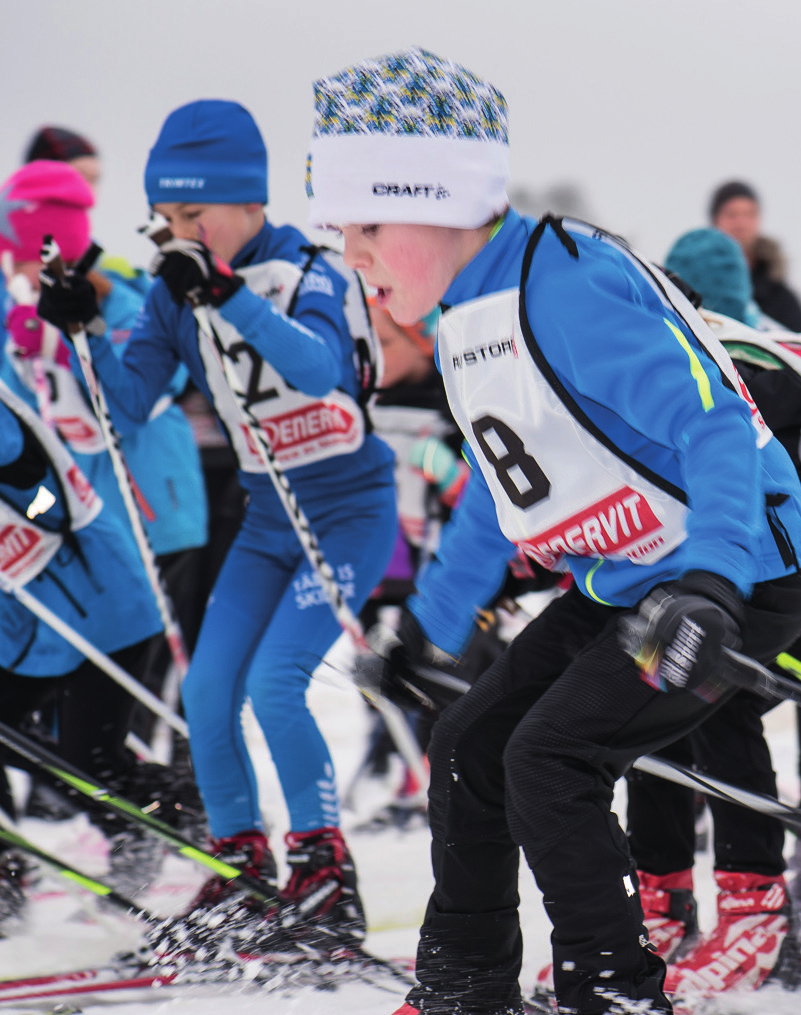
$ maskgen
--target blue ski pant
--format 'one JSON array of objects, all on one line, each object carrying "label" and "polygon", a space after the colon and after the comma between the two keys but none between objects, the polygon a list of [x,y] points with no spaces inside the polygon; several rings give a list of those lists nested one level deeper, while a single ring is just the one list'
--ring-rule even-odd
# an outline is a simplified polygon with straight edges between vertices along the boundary
[{"label": "blue ski pant", "polygon": [[[263,827],[255,771],[244,740],[241,715],[248,698],[275,766],[293,832],[339,824],[339,802],[330,752],[305,699],[312,673],[342,630],[287,518],[251,504],[212,591],[182,692],[195,773],[215,838]],[[319,511],[303,505],[312,527],[352,612],[356,615],[382,576],[392,550],[397,521],[394,486],[390,483],[327,502]]]}]

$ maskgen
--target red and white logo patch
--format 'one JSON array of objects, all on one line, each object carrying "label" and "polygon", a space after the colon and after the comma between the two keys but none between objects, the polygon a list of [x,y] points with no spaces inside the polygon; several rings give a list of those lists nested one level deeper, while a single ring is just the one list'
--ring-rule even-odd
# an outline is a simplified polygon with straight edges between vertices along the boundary
[{"label": "red and white logo patch", "polygon": [[552,567],[563,555],[607,557],[624,553],[632,560],[639,560],[662,544],[663,538],[659,533],[663,526],[643,495],[626,486],[581,510],[562,522],[517,544],[523,551],[546,567]]}]

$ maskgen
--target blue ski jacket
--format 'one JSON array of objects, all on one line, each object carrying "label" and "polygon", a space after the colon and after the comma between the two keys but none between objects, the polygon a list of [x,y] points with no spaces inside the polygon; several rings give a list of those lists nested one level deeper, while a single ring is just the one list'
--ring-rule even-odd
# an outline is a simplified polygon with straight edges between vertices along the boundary
[{"label": "blue ski jacket", "polygon": [[[56,501],[40,518],[42,525],[52,531],[66,530],[64,542],[45,568],[25,586],[28,592],[99,649],[107,654],[144,640],[163,629],[155,601],[133,538],[120,519],[104,507],[91,523],[71,533],[66,501],[52,466],[41,481],[22,487],[6,481],[24,452],[23,430],[16,414],[0,402],[0,497],[24,515],[41,485],[52,493]],[[31,677],[53,677],[72,672],[84,659],[83,654],[10,594],[0,593],[0,667]]]},{"label": "blue ski jacket", "polygon": [[[291,318],[277,311],[272,304],[243,286],[219,309],[223,317],[235,326],[260,356],[271,364],[288,382],[307,394],[322,395],[337,387],[357,399],[359,391],[353,355],[353,344],[344,315],[342,302],[346,286],[344,279],[318,257],[301,285]],[[104,383],[112,415],[124,430],[126,420],[134,423],[144,421],[180,364],[184,362],[196,387],[213,403],[199,349],[197,323],[189,306],[176,306],[162,280],[156,279],[119,361],[106,337],[90,337],[94,364]],[[291,475],[292,487],[302,504],[312,505],[381,483],[392,484],[393,453],[374,433],[367,433],[360,451],[293,468]],[[267,221],[257,235],[242,248],[230,264],[234,269],[271,260],[283,260],[301,267],[309,260],[309,241],[292,226],[275,227]],[[268,475],[239,471],[241,485],[264,511],[284,511]],[[73,369],[80,369],[73,355]]]},{"label": "blue ski jacket", "polygon": [[[747,598],[753,583],[798,571],[797,554],[801,548],[801,487],[789,456],[775,438],[758,450],[748,404],[725,384],[719,369],[678,312],[667,312],[650,285],[623,254],[594,237],[571,233],[579,255],[574,259],[554,231],[548,227],[536,248],[525,285],[525,304],[532,331],[550,367],[583,413],[625,453],[685,492],[689,512],[686,539],[672,552],[651,565],[575,554],[565,558],[582,592],[598,601],[622,607],[635,606],[651,588],[695,568],[728,577]],[[431,640],[446,651],[459,652],[469,635],[475,608],[490,600],[498,587],[512,547],[499,531],[493,501],[480,470],[475,467],[464,499],[409,605]],[[498,232],[453,281],[442,301],[447,308],[520,285],[523,253],[537,223],[510,210]]]}]

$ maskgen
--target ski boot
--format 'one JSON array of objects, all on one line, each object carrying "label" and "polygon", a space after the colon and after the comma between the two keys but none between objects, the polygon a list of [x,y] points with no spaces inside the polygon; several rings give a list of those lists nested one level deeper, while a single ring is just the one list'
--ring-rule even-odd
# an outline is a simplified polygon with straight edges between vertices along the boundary
[{"label": "ski boot", "polygon": [[661,875],[655,875],[642,871],[638,871],[640,897],[649,940],[661,957],[667,962],[693,945],[698,937],[697,906],[693,893],[693,870],[688,870]]},{"label": "ski boot", "polygon": [[212,968],[220,965],[230,967],[253,956],[258,946],[263,954],[276,935],[282,935],[276,917],[279,905],[275,862],[266,837],[257,829],[214,840],[207,849],[217,858],[236,867],[250,878],[260,883],[268,900],[262,900],[242,889],[222,875],[214,875],[207,879],[183,914],[166,919],[147,933],[147,942],[152,954],[151,964],[163,971],[183,968],[191,964]]},{"label": "ski boot", "polygon": [[21,925],[23,913],[27,902],[25,891],[27,884],[28,867],[21,855],[12,849],[0,853],[0,938],[6,937]]},{"label": "ski boot", "polygon": [[780,980],[783,954],[797,943],[791,928],[791,911],[785,879],[750,873],[719,871],[714,872],[718,888],[717,910],[718,922],[714,930],[705,936],[679,961],[668,967],[665,989],[668,993],[706,996],[731,990],[736,987],[756,989],[774,973]]},{"label": "ski boot", "polygon": [[365,915],[357,887],[357,879],[352,859],[339,829],[333,826],[305,832],[290,832],[286,834],[287,860],[291,871],[289,881],[281,893],[282,903],[281,923],[301,945],[318,950],[327,955],[351,948],[358,950],[366,934]]}]

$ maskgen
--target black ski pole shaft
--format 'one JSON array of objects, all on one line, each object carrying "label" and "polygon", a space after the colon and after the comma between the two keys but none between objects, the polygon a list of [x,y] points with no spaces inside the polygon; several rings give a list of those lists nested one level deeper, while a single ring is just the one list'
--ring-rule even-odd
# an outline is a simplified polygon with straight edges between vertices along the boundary
[{"label": "black ski pole shaft", "polygon": [[261,882],[246,875],[239,869],[209,854],[189,841],[168,824],[115,793],[44,747],[0,721],[0,743],[10,748],[23,758],[91,800],[147,829],[163,840],[172,850],[229,881],[233,881],[244,891],[264,901],[274,901],[273,897]]},{"label": "black ski pole shaft", "polygon": [[0,825],[0,841],[35,857],[52,868],[65,878],[85,889],[95,895],[108,901],[138,920],[155,925],[161,923],[161,919],[137,903],[117,893],[112,887],[97,879],[86,875],[57,857],[47,852],[10,828]]}]

